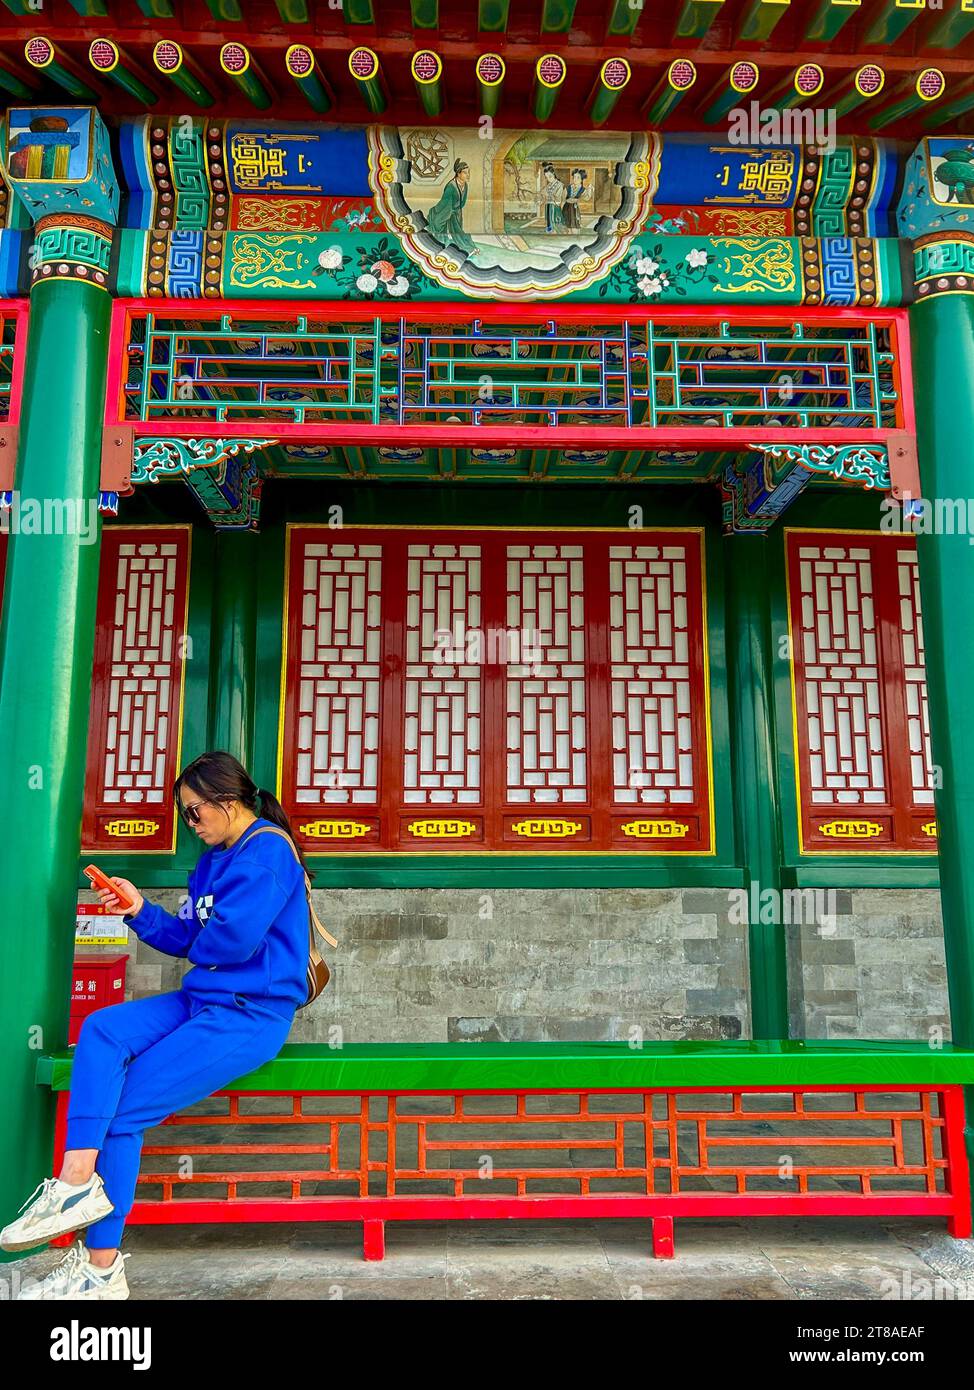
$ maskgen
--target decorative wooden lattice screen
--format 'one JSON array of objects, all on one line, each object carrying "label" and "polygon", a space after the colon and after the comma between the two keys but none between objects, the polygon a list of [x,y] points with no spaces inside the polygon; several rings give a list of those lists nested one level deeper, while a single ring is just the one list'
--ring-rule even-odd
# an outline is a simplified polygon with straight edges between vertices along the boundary
[{"label": "decorative wooden lattice screen", "polygon": [[176,829],[170,788],[178,772],[190,546],[190,527],[169,526],[158,528],[109,527],[103,533],[97,617],[83,835],[84,847],[103,851],[173,851]]},{"label": "decorative wooden lattice screen", "polygon": [[803,852],[872,852],[888,850],[936,852],[937,845],[915,540],[869,533],[787,531],[789,606],[793,661],[795,732]]},{"label": "decorative wooden lattice screen", "polygon": [[282,799],[302,840],[315,849],[395,850],[456,849],[713,852],[702,540],[699,531],[554,531],[291,527],[289,537],[285,670],[280,766]]}]

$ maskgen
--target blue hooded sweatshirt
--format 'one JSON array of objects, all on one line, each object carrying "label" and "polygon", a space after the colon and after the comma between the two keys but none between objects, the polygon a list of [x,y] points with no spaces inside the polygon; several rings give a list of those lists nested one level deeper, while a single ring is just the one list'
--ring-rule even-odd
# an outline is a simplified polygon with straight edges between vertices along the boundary
[{"label": "blue hooded sweatshirt", "polygon": [[303,871],[289,844],[278,834],[253,834],[259,828],[273,823],[260,817],[228,848],[217,846],[205,850],[189,877],[189,899],[175,915],[146,900],[138,913],[124,918],[143,942],[167,954],[187,958],[195,966],[184,975],[181,987],[203,1001],[235,1005],[235,995],[260,1001],[283,1016],[291,1017],[307,997],[307,969],[309,950],[309,915]]}]

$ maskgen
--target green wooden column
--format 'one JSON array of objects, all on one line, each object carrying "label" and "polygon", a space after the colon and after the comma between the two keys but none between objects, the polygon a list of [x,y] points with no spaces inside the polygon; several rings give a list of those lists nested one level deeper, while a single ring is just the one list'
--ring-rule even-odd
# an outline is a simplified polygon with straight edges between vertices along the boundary
[{"label": "green wooden column", "polygon": [[[768,538],[748,535],[724,537],[727,624],[726,643],[733,738],[732,755],[738,852],[745,867],[745,883],[751,902],[760,902],[760,893],[770,888],[782,893],[779,800],[773,712],[773,658],[770,627]],[[747,928],[752,1036],[756,1039],[787,1039],[790,1033],[785,928],[752,920]]]},{"label": "green wooden column", "polygon": [[6,1224],[42,1178],[51,1174],[55,1112],[35,1083],[38,1055],[66,1045],[69,1014],[101,533],[97,510],[110,321],[110,260],[118,200],[107,131],[96,112],[90,113],[90,156],[67,169],[68,185],[44,172],[12,185],[31,220],[39,220],[29,258],[31,303],[0,649],[5,678],[0,689],[0,745],[3,749],[5,806],[0,893],[0,1217]]},{"label": "green wooden column", "polygon": [[[942,774],[942,786],[935,791],[938,827],[941,895],[952,1039],[959,1046],[974,1046],[974,737],[971,726],[971,691],[974,687],[974,548],[969,534],[917,535],[932,757]],[[970,499],[974,493],[974,234],[954,231],[920,238],[915,246],[917,302],[911,307],[910,317],[921,494],[926,500],[966,499],[969,529],[974,523]],[[974,1176],[974,1088],[966,1088],[966,1147]]]},{"label": "green wooden column", "polygon": [[254,725],[258,564],[258,539],[254,532],[228,532],[220,532],[216,537],[210,654],[211,667],[208,739],[210,749],[222,749],[231,753],[252,771]]},{"label": "green wooden column", "polygon": [[36,282],[32,291],[15,504],[32,499],[86,506],[85,518],[93,527],[93,544],[78,534],[11,534],[0,655],[7,676],[0,688],[0,745],[4,750],[5,815],[0,901],[0,1210],[6,1224],[39,1181],[51,1173],[54,1119],[50,1098],[34,1084],[35,1063],[41,1051],[64,1046],[67,1038],[100,545],[100,522],[96,513],[109,329],[110,295],[85,279],[52,276]]}]

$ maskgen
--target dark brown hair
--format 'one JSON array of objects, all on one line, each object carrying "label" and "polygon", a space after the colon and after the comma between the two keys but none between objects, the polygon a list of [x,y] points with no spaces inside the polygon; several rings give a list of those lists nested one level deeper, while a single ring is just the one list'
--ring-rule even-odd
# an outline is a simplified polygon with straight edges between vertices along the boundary
[{"label": "dark brown hair", "polygon": [[221,803],[233,800],[284,830],[294,843],[302,868],[311,876],[302,850],[295,840],[288,817],[275,796],[268,791],[257,786],[241,763],[231,754],[225,751],[213,751],[202,754],[187,765],[174,782],[172,792],[177,811],[181,809],[180,790],[183,785],[210,802]]}]

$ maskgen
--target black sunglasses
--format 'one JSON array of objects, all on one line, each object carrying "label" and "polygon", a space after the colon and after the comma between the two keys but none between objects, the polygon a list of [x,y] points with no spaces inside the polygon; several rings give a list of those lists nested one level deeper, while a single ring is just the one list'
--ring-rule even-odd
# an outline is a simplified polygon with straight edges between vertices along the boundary
[{"label": "black sunglasses", "polygon": [[180,814],[187,823],[195,825],[199,823],[200,819],[199,807],[205,804],[215,804],[208,799],[201,799],[201,800],[189,806],[184,806],[180,803]]}]

